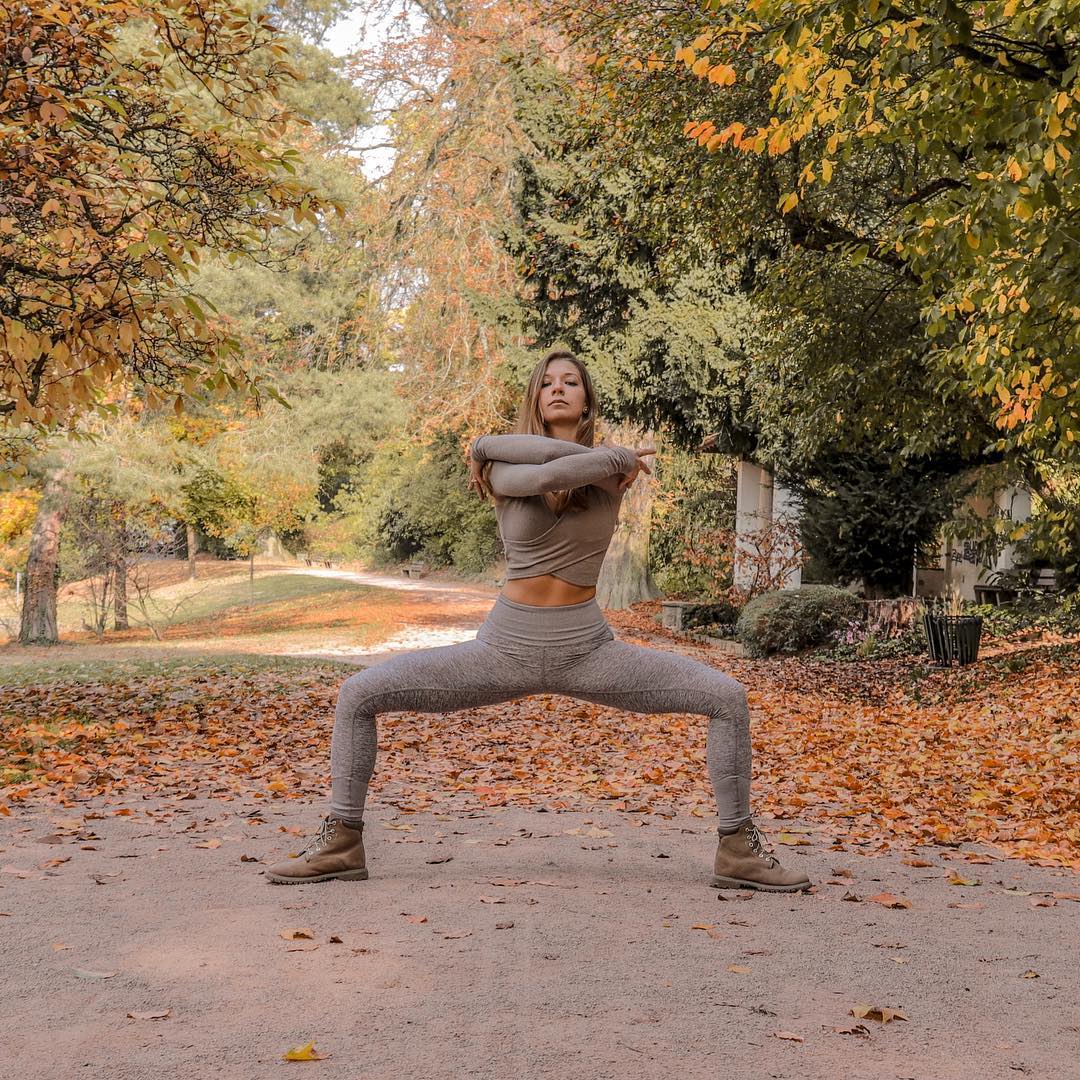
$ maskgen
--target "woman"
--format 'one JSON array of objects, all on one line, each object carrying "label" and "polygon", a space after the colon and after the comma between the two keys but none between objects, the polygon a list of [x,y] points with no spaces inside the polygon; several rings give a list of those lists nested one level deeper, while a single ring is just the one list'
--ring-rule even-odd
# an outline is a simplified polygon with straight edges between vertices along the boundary
[{"label": "woman", "polygon": [[585,366],[569,352],[554,350],[539,363],[531,376],[514,435],[480,437],[470,446],[470,486],[482,497],[492,494],[507,556],[506,584],[473,641],[395,656],[347,678],[338,697],[331,752],[332,789],[329,816],[301,854],[267,870],[271,882],[294,883],[368,878],[362,837],[364,804],[377,750],[376,716],[384,711],[445,712],[494,704],[538,693],[560,694],[624,710],[651,713],[696,713],[708,716],[707,764],[718,807],[718,842],[712,885],[788,892],[810,886],[805,874],[785,869],[765,851],[749,810],[751,751],[746,690],[738,681],[700,661],[616,640],[594,598],[596,578],[616,524],[623,493],[641,472],[651,473],[644,459],[656,450],[593,445],[597,398]]}]

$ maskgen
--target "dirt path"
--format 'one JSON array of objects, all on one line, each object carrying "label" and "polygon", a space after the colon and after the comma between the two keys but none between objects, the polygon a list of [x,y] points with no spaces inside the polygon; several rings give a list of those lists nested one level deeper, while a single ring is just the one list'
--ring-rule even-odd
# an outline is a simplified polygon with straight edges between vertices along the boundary
[{"label": "dirt path", "polygon": [[[814,895],[719,894],[706,883],[716,840],[701,820],[614,813],[546,813],[519,809],[404,815],[378,803],[368,809],[369,882],[271,886],[261,867],[298,848],[322,807],[283,800],[222,803],[196,799],[19,811],[0,821],[0,996],[6,1005],[0,1074],[32,1080],[153,1080],[209,1076],[258,1080],[287,1067],[334,1080],[615,1080],[677,1076],[866,1080],[1070,1077],[1080,1054],[1076,952],[1080,904],[1051,894],[1077,892],[1074,876],[1013,861],[974,865],[938,848],[925,852],[923,868],[834,849],[812,832],[809,846],[781,850],[820,882]],[[907,1021],[856,1020],[848,1011],[860,1003],[901,1009]],[[281,1055],[311,1040],[325,1060],[286,1067]],[[905,897],[911,908],[889,909],[868,899],[885,891]],[[129,1015],[166,1011],[164,1019],[129,1019]],[[955,871],[979,885],[949,885]],[[312,938],[282,939],[289,930],[311,931]]]}]

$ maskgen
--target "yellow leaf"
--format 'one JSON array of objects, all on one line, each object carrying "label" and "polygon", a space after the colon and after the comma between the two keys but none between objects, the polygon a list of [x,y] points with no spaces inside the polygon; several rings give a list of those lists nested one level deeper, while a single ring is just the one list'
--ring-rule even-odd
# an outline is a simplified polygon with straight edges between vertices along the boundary
[{"label": "yellow leaf", "polygon": [[707,57],[699,57],[694,63],[691,68],[692,73],[698,76],[704,76],[709,69],[710,65]]},{"label": "yellow leaf", "polygon": [[795,207],[799,203],[798,194],[794,192],[790,192],[783,200],[780,207],[782,213],[787,213]]},{"label": "yellow leaf", "polygon": [[725,64],[718,64],[711,67],[708,72],[708,78],[709,82],[723,86],[732,85],[736,80],[736,74],[734,68]]},{"label": "yellow leaf", "polygon": [[1043,158],[1043,163],[1047,173],[1054,173],[1056,166],[1056,161],[1053,144],[1047,148]]},{"label": "yellow leaf", "polygon": [[315,1050],[313,1041],[302,1046],[289,1048],[283,1056],[283,1060],[294,1061],[321,1060],[329,1055],[322,1054]]},{"label": "yellow leaf", "polygon": [[[1032,217],[1033,211],[1029,203],[1022,199],[1017,199],[1014,205],[1014,211],[1018,219],[1022,221],[1027,221]],[[977,247],[977,243],[973,246]]]},{"label": "yellow leaf", "polygon": [[726,968],[730,972],[740,974],[746,974],[751,973],[751,968],[742,965],[732,964]]},{"label": "yellow leaf", "polygon": [[965,234],[965,238],[969,247],[974,250],[978,250],[980,244],[980,240],[977,234],[970,232]]},{"label": "yellow leaf", "polygon": [[833,162],[828,159],[822,159],[821,164],[821,175],[824,182],[826,183],[830,182],[833,170]]}]

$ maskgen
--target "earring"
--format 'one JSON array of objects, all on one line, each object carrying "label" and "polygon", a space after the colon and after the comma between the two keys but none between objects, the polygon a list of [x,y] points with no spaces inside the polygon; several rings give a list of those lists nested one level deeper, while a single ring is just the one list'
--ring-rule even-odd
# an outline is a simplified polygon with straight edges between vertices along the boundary
[{"label": "earring", "polygon": [[589,409],[587,405],[583,410],[582,415],[588,415]]}]

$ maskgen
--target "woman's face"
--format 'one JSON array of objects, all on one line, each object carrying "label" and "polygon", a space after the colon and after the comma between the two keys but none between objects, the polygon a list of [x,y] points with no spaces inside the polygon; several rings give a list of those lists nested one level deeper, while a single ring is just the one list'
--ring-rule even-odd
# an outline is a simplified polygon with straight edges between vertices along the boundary
[{"label": "woman's face", "polygon": [[557,423],[578,422],[586,403],[585,389],[577,366],[568,360],[556,359],[548,363],[541,385],[539,402],[542,417],[546,423]]}]

